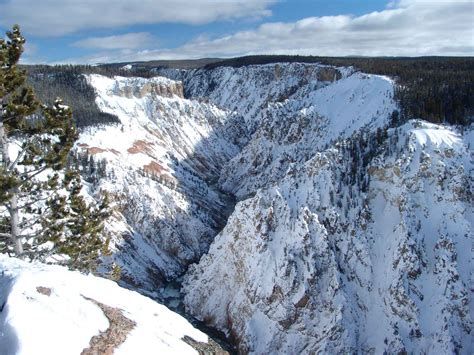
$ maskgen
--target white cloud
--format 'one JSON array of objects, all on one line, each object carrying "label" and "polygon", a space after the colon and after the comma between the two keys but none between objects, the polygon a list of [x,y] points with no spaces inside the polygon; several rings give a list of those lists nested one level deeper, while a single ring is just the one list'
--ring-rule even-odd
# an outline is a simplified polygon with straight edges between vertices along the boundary
[{"label": "white cloud", "polygon": [[157,42],[151,34],[146,32],[140,32],[138,33],[130,33],[121,35],[117,35],[102,37],[93,37],[84,39],[73,43],[74,46],[82,48],[99,49],[109,50],[122,49],[141,49],[153,44],[157,46]]},{"label": "white cloud", "polygon": [[470,0],[435,1],[421,0],[401,0],[390,4],[385,11],[375,12],[356,17],[346,15],[322,17],[311,17],[290,23],[265,23],[254,30],[237,32],[224,37],[213,39],[200,37],[180,47],[172,49],[141,50],[133,53],[115,52],[111,53],[104,52],[97,56],[78,59],[75,62],[98,62],[100,57],[100,62],[195,58],[208,57],[228,57],[253,54],[290,54],[332,56],[363,55],[368,56],[410,56],[433,55],[474,55],[474,29],[472,22],[474,15],[474,3]]},{"label": "white cloud", "polygon": [[4,2],[0,2],[0,24],[9,28],[14,23],[21,24],[26,33],[41,36],[59,36],[83,30],[103,28],[115,28],[134,25],[164,23],[205,24],[218,20],[227,20],[247,17],[261,17],[270,15],[269,6],[278,0],[139,0],[11,0]]}]

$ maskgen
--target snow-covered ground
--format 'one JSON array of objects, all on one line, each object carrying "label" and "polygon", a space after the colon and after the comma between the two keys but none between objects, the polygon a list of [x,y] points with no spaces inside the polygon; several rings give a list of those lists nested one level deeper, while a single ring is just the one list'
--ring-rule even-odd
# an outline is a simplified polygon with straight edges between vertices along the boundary
[{"label": "snow-covered ground", "polygon": [[[186,336],[202,343],[209,343],[207,335],[197,330],[183,318],[165,307],[135,292],[121,288],[115,282],[97,277],[69,271],[65,268],[37,263],[28,263],[0,254],[0,353],[4,355],[23,354],[76,355],[89,348],[92,338],[116,326],[122,330],[124,338],[120,340],[119,336],[109,337],[108,342],[117,343],[112,345],[115,354],[198,354],[196,350],[182,340]],[[116,315],[110,320],[110,314],[103,311],[104,304],[110,311],[115,309]],[[129,323],[128,329],[124,324]]]}]

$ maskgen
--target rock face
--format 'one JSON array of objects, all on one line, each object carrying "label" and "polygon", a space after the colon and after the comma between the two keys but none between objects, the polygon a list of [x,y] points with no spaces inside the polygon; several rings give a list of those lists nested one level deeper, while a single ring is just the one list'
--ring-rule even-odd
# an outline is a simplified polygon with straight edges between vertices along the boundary
[{"label": "rock face", "polygon": [[[122,125],[96,128],[82,134],[78,147],[108,161],[108,175],[97,187],[112,192],[117,210],[108,227],[114,234],[115,259],[123,268],[125,281],[150,292],[184,272],[189,264],[200,261],[190,266],[182,282],[187,312],[232,336],[242,353],[386,352],[472,353],[472,301],[473,185],[472,126],[463,132],[414,120],[397,128],[391,126],[390,115],[397,107],[393,99],[394,83],[389,78],[359,73],[350,68],[335,68],[311,64],[277,64],[234,68],[224,67],[186,71],[156,70],[171,79],[105,78],[91,75],[88,80],[96,89],[99,108],[120,118]],[[239,201],[226,223],[227,210],[232,203],[227,194],[234,195]]]},{"label": "rock face", "polygon": [[337,69],[325,66],[296,63],[288,64],[275,64],[243,67],[239,68],[221,67],[211,70],[200,69],[187,72],[170,73],[164,72],[168,76],[178,78],[183,81],[185,96],[191,98],[211,102],[219,106],[238,113],[244,117],[249,134],[253,133],[264,118],[266,113],[266,109],[279,102],[283,102],[297,93],[302,97],[306,96],[317,89],[328,85],[336,79],[349,75],[352,70],[345,68]]},{"label": "rock face", "polygon": [[130,99],[135,98],[142,98],[148,95],[154,98],[158,97],[171,98],[176,97],[183,98],[183,87],[181,82],[174,81],[161,77],[151,78],[153,79],[131,78],[125,80],[117,80],[112,88],[110,88],[109,94],[123,96]]}]

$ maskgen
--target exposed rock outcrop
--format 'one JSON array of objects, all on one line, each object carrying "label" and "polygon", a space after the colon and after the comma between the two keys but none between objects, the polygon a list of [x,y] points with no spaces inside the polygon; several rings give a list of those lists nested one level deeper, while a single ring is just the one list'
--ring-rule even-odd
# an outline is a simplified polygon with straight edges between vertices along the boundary
[{"label": "exposed rock outcrop", "polygon": [[114,94],[131,99],[136,98],[140,99],[146,96],[169,98],[177,97],[180,98],[184,98],[183,90],[183,86],[181,82],[171,80],[160,77],[156,78],[148,79],[135,78],[127,80],[127,84],[124,85],[120,83],[114,89]]}]

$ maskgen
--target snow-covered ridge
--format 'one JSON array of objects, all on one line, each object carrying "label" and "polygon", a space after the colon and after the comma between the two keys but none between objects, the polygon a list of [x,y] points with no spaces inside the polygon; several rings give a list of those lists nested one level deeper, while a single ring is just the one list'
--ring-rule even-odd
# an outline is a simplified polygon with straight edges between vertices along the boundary
[{"label": "snow-covered ridge", "polygon": [[352,70],[345,68],[337,68],[315,64],[293,63],[278,63],[265,65],[254,65],[237,68],[227,67],[219,67],[212,70],[199,69],[186,72],[165,70],[162,74],[177,78],[184,82],[186,97],[197,99],[207,100],[221,107],[237,112],[243,116],[249,133],[253,133],[260,122],[264,117],[264,110],[272,103],[281,102],[294,95],[296,91],[307,94],[351,74]]},{"label": "snow-covered ridge", "polygon": [[361,351],[365,352],[472,353],[472,291],[473,269],[471,253],[474,227],[472,198],[474,162],[469,140],[458,132],[445,127],[414,121],[396,129],[388,130],[387,147],[372,159],[363,177],[370,179],[364,193],[342,179],[346,165],[352,163],[339,148],[313,153],[312,158],[289,169],[284,178],[256,192],[255,196],[238,203],[224,230],[216,238],[209,251],[198,264],[191,267],[184,281],[185,303],[189,311],[234,336],[242,352],[257,353],[280,352],[312,353],[320,351],[332,353]]},{"label": "snow-covered ridge", "polygon": [[91,348],[91,339],[113,326],[114,318],[105,310],[112,310],[123,319],[129,320],[131,327],[125,332],[123,322],[119,326],[124,333],[124,340],[118,335],[108,339],[108,347],[97,348],[100,354],[105,349],[113,350],[113,354],[154,354],[158,353],[195,354],[199,353],[184,341],[184,337],[189,337],[200,343],[210,343],[207,335],[197,330],[183,318],[165,307],[135,292],[120,288],[115,282],[92,276],[69,271],[62,267],[52,266],[36,263],[32,264],[0,255],[0,354],[55,354],[60,355],[79,354],[84,350]]},{"label": "snow-covered ridge", "polygon": [[[363,128],[372,131],[387,125],[390,114],[397,108],[393,99],[394,84],[392,80],[382,76],[355,73],[328,85],[327,83],[312,90],[305,86],[301,87],[288,99],[270,105],[259,113],[264,117],[260,122],[251,142],[224,167],[220,181],[224,189],[236,194],[240,198],[281,178],[292,164],[301,163],[313,156],[314,152],[324,149],[337,139],[346,138]],[[253,171],[252,176],[248,176],[248,171]],[[310,82],[308,86],[315,85]]]},{"label": "snow-covered ridge", "polygon": [[421,122],[414,123],[415,128],[410,131],[416,138],[416,143],[423,147],[425,147],[429,145],[434,147],[443,148],[461,149],[461,148],[464,143],[463,137],[446,127],[428,123],[429,122]]}]

